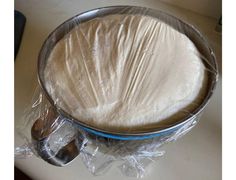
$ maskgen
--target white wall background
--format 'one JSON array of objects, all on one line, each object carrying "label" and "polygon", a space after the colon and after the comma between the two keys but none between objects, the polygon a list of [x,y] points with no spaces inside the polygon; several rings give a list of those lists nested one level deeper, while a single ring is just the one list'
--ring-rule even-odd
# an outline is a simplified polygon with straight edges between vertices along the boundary
[{"label": "white wall background", "polygon": [[215,18],[219,19],[218,18],[221,16],[222,12],[222,0],[160,0],[160,1],[175,5],[176,6],[178,6],[198,13],[203,15]]}]

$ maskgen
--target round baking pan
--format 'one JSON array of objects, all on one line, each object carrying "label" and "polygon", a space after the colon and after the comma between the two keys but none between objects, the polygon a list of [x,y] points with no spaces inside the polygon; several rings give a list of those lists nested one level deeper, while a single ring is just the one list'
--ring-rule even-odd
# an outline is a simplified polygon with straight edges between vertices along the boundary
[{"label": "round baking pan", "polygon": [[[177,130],[190,121],[197,118],[205,107],[209,101],[209,100],[212,95],[216,85],[218,74],[216,59],[214,54],[212,50],[207,42],[203,36],[197,29],[185,22],[173,16],[160,11],[147,8],[131,6],[114,6],[110,7],[104,7],[91,10],[77,15],[71,18],[63,23],[59,26],[48,36],[43,45],[39,54],[38,61],[38,77],[40,85],[43,91],[47,98],[54,108],[55,111],[70,121],[74,123],[85,130],[96,135],[105,137],[110,138],[122,140],[139,140],[151,138],[164,135],[169,134]],[[76,26],[82,23],[98,17],[101,17],[114,14],[129,14],[150,16],[157,19],[162,21],[169,25],[181,33],[185,34],[195,45],[201,54],[204,59],[203,61],[208,71],[208,77],[207,92],[201,104],[193,111],[188,113],[185,118],[181,119],[178,121],[167,126],[162,127],[158,127],[151,129],[147,129],[133,132],[131,131],[124,132],[120,132],[104,129],[87,124],[77,119],[67,112],[54,101],[45,86],[44,72],[47,62],[49,56],[52,50],[57,43],[59,41]]]}]

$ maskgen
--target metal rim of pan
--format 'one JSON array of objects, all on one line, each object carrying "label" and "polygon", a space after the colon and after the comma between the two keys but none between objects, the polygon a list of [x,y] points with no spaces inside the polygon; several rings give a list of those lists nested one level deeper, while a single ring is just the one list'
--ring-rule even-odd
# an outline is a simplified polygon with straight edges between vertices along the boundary
[{"label": "metal rim of pan", "polygon": [[[44,94],[55,109],[58,113],[70,121],[78,125],[85,130],[98,135],[110,138],[119,139],[143,139],[155,137],[168,132],[170,133],[183,126],[183,125],[199,115],[208,103],[215,89],[218,78],[218,67],[216,62],[216,58],[214,54],[212,49],[204,37],[194,26],[187,23],[173,16],[158,10],[154,10],[149,8],[133,6],[111,6],[107,7],[103,7],[90,10],[79,14],[69,19],[60,25],[52,32],[49,35],[44,42],[41,48],[38,58],[38,80]],[[210,62],[209,68],[215,73],[209,73],[208,91],[202,103],[192,112],[187,116],[179,121],[175,123],[165,127],[157,128],[145,131],[131,132],[121,132],[105,130],[92,126],[80,121],[68,113],[56,104],[50,95],[46,88],[44,84],[44,69],[46,65],[47,59],[52,49],[58,41],[66,35],[71,29],[78,24],[74,22],[82,23],[97,17],[105,16],[112,14],[141,14],[150,16],[161,20],[170,25],[177,30],[182,33],[186,35],[193,41],[195,45],[198,44],[197,48],[202,50],[200,52],[204,51],[204,54]]]}]

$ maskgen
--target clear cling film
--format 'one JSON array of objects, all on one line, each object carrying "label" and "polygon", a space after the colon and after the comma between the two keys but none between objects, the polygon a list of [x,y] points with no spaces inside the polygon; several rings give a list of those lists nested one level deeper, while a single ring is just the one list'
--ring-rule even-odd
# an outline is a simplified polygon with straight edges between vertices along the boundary
[{"label": "clear cling film", "polygon": [[[191,130],[198,122],[200,115],[194,118],[176,131],[175,131],[170,134],[142,140],[117,140],[99,136],[89,133],[67,119],[58,114],[57,115],[53,115],[52,107],[47,105],[46,98],[39,90],[37,95],[38,99],[33,103],[32,108],[35,111],[29,110],[24,118],[27,122],[24,127],[19,127],[16,132],[21,134],[21,136],[25,138],[25,143],[15,148],[15,158],[28,158],[35,155],[43,159],[49,163],[58,166],[64,166],[71,162],[75,157],[79,156],[90,172],[95,175],[102,175],[112,166],[114,162],[118,163],[117,167],[121,172],[123,174],[127,176],[140,178],[145,175],[145,170],[149,164],[155,161],[159,157],[164,155],[165,151],[159,149],[165,144],[174,141],[181,137]],[[40,113],[36,119],[31,119],[32,117],[31,113],[34,114]],[[43,106],[48,106],[43,112]],[[26,134],[30,131],[31,135]]]},{"label": "clear cling film", "polygon": [[17,127],[17,132],[22,138],[24,143],[14,149],[16,158],[26,158],[34,154],[51,164],[58,166],[65,166],[78,156],[82,160],[89,171],[95,175],[100,175],[106,172],[115,162],[119,163],[118,168],[124,175],[140,178],[144,176],[146,167],[158,158],[164,155],[164,151],[160,149],[164,144],[175,141],[191,130],[198,122],[203,111],[214,91],[218,76],[218,71],[214,53],[201,33],[194,27],[175,17],[159,11],[141,7],[125,6],[114,6],[91,10],[75,16],[63,23],[50,34],[44,43],[39,54],[38,63],[38,74],[39,84],[35,91],[31,103],[24,113],[22,126]]}]

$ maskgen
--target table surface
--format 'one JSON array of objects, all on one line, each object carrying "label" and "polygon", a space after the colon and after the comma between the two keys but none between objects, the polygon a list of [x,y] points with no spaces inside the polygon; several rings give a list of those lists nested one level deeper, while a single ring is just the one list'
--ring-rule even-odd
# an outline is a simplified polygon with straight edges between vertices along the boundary
[{"label": "table surface", "polygon": [[[34,89],[37,85],[36,67],[37,61],[37,57],[42,44],[48,34],[64,21],[73,16],[87,10],[99,7],[115,5],[132,5],[149,7],[155,9],[161,10],[178,17],[196,26],[206,37],[213,48],[216,55],[220,71],[219,81],[216,90],[199,123],[192,131],[174,143],[167,144],[164,148],[166,154],[154,163],[149,166],[143,179],[176,180],[221,180],[221,137],[222,131],[221,112],[221,94],[222,90],[221,85],[221,34],[214,31],[217,20],[194,13],[188,10],[165,4],[155,0],[133,1],[122,0],[118,3],[114,0],[88,0],[84,1],[80,0],[43,0],[39,1],[33,0],[15,0],[15,9],[20,11],[26,16],[27,20],[21,46],[15,64],[15,128],[22,123],[22,117],[27,106],[30,104]],[[53,166],[34,156],[26,159],[15,159],[15,165],[28,175],[34,179],[45,180],[56,180],[95,179],[111,179],[116,180],[124,177],[115,165],[104,175],[95,177],[89,173],[80,158],[75,159],[72,163],[65,167],[61,168]],[[15,132],[15,145],[19,145],[21,141],[20,137]]]}]

